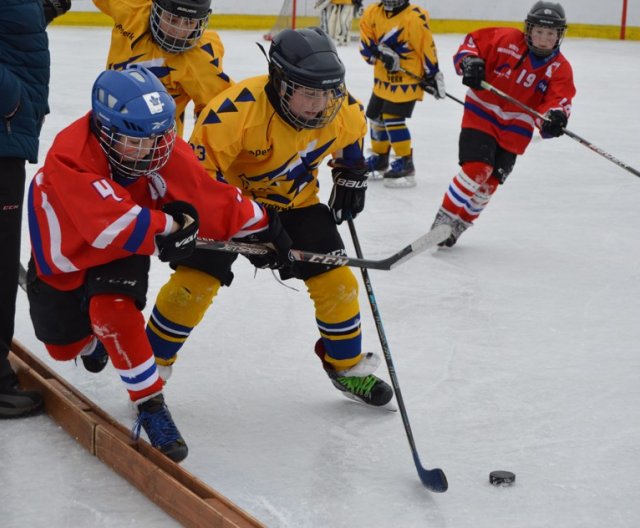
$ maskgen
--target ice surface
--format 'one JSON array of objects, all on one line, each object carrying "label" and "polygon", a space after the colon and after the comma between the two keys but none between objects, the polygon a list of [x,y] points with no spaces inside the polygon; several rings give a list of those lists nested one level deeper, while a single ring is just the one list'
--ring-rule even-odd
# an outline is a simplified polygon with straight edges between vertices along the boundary
[{"label": "ice surface", "polygon": [[[443,467],[450,482],[447,494],[429,494],[418,480],[399,414],[371,410],[345,400],[330,384],[312,350],[317,336],[312,307],[302,282],[289,281],[298,291],[282,287],[264,270],[254,278],[251,266],[238,261],[233,287],[224,289],[182,352],[165,393],[173,415],[191,449],[185,467],[272,528],[312,528],[366,526],[385,528],[602,527],[635,528],[640,525],[640,357],[638,349],[640,305],[640,180],[568,138],[534,141],[474,228],[465,233],[455,249],[426,252],[392,271],[370,273],[422,462],[427,467]],[[3,528],[88,526],[166,527],[178,524],[88,454],[46,416],[0,423],[2,493],[0,523]],[[419,182],[415,189],[385,189],[380,182],[371,182],[365,211],[356,222],[365,257],[384,257],[426,232],[457,165],[457,144],[461,107],[451,100],[418,103],[410,123]],[[640,42],[567,39],[562,48],[573,65],[578,92],[568,128],[638,169],[638,124],[640,120]],[[53,67],[50,115],[44,125],[42,155],[56,132],[89,110],[91,84],[105,63],[108,41],[107,29],[50,28]],[[80,366],[53,363],[33,335],[25,295],[19,294],[16,338],[128,427],[135,418],[122,385],[111,366],[99,375],[90,375]],[[226,71],[236,79],[265,72],[266,61],[254,43],[260,40],[259,32],[223,32]],[[347,67],[347,82],[353,94],[367,103],[373,76],[353,45],[338,50]],[[462,36],[435,35],[449,92],[462,98],[464,91],[449,61]],[[363,340],[368,351],[381,349],[362,287]],[[487,482],[490,470],[514,470],[518,479],[512,488],[495,488]],[[166,266],[153,262],[149,306],[168,274]],[[322,167],[323,197],[331,190],[328,169]],[[346,227],[342,232],[353,255]]]}]

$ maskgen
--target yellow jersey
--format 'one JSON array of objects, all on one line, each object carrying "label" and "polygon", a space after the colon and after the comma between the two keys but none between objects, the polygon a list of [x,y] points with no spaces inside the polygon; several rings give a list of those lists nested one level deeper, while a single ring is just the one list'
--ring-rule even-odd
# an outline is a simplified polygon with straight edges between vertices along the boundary
[{"label": "yellow jersey", "polygon": [[383,43],[399,55],[401,68],[420,77],[434,74],[439,71],[436,45],[429,25],[430,21],[429,13],[423,8],[410,4],[403,10],[395,14],[385,11],[381,2],[367,6],[360,20],[360,53],[365,60],[374,66],[374,84],[373,93],[379,97],[388,101],[399,103],[423,99],[423,91],[416,80],[400,71],[392,73],[386,70],[382,62],[376,59],[377,47]]},{"label": "yellow jersey", "polygon": [[367,127],[362,104],[348,94],[335,118],[322,129],[296,129],[281,117],[270,100],[266,90],[270,78],[266,75],[244,79],[213,99],[200,114],[190,140],[194,152],[211,176],[227,182],[241,189],[244,195],[264,204],[281,209],[305,207],[319,203],[318,167],[327,156],[333,156],[341,166],[361,166],[363,162],[363,142]]},{"label": "yellow jersey", "polygon": [[220,38],[215,31],[206,29],[197,46],[181,53],[172,54],[162,50],[152,37],[150,27],[151,0],[93,0],[95,5],[114,20],[110,46],[107,62],[107,69],[125,69],[129,64],[137,63],[151,70],[161,81],[176,102],[176,117],[178,133],[183,134],[185,108],[190,101],[194,102],[195,112],[199,113],[212,98],[233,84],[232,80],[224,73],[222,64],[224,48]]}]

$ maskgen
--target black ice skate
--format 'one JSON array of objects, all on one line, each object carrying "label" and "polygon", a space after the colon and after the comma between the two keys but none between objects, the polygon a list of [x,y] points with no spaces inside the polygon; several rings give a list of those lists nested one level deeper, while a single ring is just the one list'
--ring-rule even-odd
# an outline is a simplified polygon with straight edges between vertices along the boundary
[{"label": "black ice skate", "polygon": [[94,338],[97,342],[96,346],[90,354],[80,356],[85,369],[90,372],[95,373],[99,373],[106,367],[109,358],[106,350],[100,340]]},{"label": "black ice skate", "polygon": [[395,159],[391,164],[391,168],[384,173],[384,183],[385,187],[398,188],[406,188],[416,186],[415,175],[415,167],[411,155]]},{"label": "black ice skate", "polygon": [[369,175],[370,178],[376,180],[383,178],[383,173],[388,169],[389,165],[389,154],[381,154],[373,153],[372,155],[366,158],[366,164]]},{"label": "black ice skate", "polygon": [[315,347],[315,352],[321,360],[325,371],[336,388],[349,398],[372,406],[381,407],[389,403],[393,397],[393,390],[388,384],[373,374],[380,362],[380,357],[371,352],[363,354],[361,360],[352,368],[342,371],[336,371],[331,364],[324,360],[325,353],[322,341],[318,340]]},{"label": "black ice skate", "polygon": [[145,430],[152,446],[176,462],[180,462],[186,458],[188,454],[188,448],[185,442],[176,426],[166,405],[162,394],[158,394],[150,399],[143,402],[138,405],[138,418],[134,426],[133,433],[134,440],[139,438],[141,428]]}]

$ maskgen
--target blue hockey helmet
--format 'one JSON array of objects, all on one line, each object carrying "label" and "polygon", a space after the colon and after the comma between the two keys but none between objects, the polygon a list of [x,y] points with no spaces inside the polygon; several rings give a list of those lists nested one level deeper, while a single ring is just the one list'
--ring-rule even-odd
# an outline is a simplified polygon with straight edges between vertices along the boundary
[{"label": "blue hockey helmet", "polygon": [[93,85],[92,94],[92,113],[93,127],[102,148],[109,160],[111,166],[117,175],[134,178],[159,170],[168,160],[174,145],[176,136],[175,119],[176,106],[174,101],[158,78],[147,69],[139,65],[133,65],[123,70],[106,70],[100,74]]}]

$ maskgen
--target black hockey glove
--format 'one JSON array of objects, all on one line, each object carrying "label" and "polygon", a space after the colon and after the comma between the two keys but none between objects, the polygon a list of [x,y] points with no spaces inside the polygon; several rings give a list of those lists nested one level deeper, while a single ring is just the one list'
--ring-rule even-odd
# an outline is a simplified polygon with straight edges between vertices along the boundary
[{"label": "black hockey glove", "polygon": [[162,208],[162,211],[173,217],[174,221],[178,223],[180,227],[176,232],[166,235],[160,235],[156,236],[156,244],[159,250],[159,259],[164,262],[170,262],[183,259],[191,255],[196,246],[197,237],[199,226],[199,218],[198,213],[192,205],[186,202],[180,201],[176,201],[165,204]]},{"label": "black hockey glove", "polygon": [[390,72],[395,72],[399,71],[400,67],[400,58],[398,54],[393,50],[384,44],[380,44],[377,49],[376,57],[383,63],[386,70]]},{"label": "black hockey glove", "polygon": [[423,80],[420,84],[423,89],[428,93],[432,95],[437,99],[442,99],[446,97],[446,90],[444,81],[444,77],[442,73],[438,71],[434,74],[430,75],[426,75]]},{"label": "black hockey glove", "polygon": [[365,193],[367,189],[367,168],[350,168],[336,167],[332,169],[332,173],[334,184],[328,203],[336,224],[340,224],[345,220],[352,220],[364,209],[365,201]]},{"label": "black hockey glove", "polygon": [[462,83],[470,88],[479,90],[483,89],[481,84],[485,79],[485,63],[482,58],[475,56],[467,56],[462,59],[461,66],[463,78],[462,79]]},{"label": "black hockey glove", "polygon": [[262,243],[272,247],[276,250],[264,255],[245,255],[252,264],[258,268],[282,269],[293,266],[293,262],[289,258],[289,252],[292,247],[292,241],[282,224],[280,220],[278,212],[274,209],[267,209],[269,224],[268,229],[238,240],[243,242],[252,243]]},{"label": "black hockey glove", "polygon": [[564,129],[567,125],[568,119],[567,115],[562,110],[549,110],[545,115],[546,120],[542,121],[541,128],[542,132],[553,137],[558,137],[564,134]]},{"label": "black hockey glove", "polygon": [[65,14],[71,7],[71,0],[42,0],[46,23],[49,24],[52,20],[61,15]]}]

